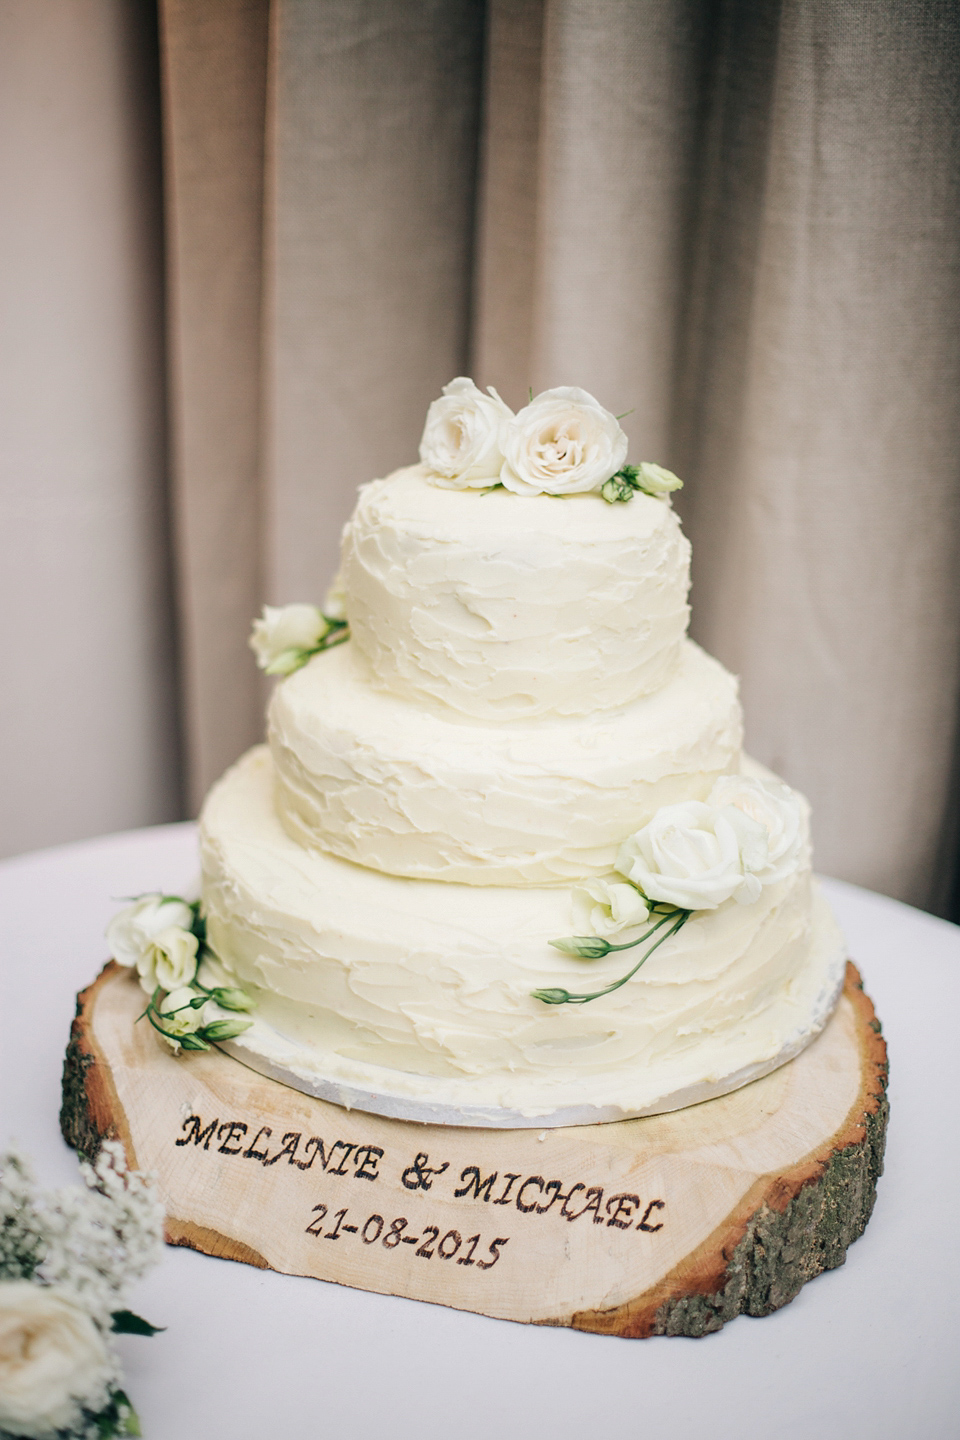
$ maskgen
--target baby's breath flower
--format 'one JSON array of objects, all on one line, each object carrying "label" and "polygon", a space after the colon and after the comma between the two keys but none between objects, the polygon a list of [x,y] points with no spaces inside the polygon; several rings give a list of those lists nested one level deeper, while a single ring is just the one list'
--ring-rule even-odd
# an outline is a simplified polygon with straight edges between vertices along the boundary
[{"label": "baby's breath flower", "polygon": [[120,1387],[121,1369],[110,1339],[113,1330],[139,1324],[141,1334],[155,1330],[122,1307],[123,1293],[160,1257],[163,1215],[152,1178],[128,1171],[121,1145],[105,1141],[95,1164],[80,1166],[86,1189],[73,1186],[50,1192],[38,1190],[27,1162],[14,1150],[0,1157],[0,1434],[66,1440],[106,1440],[113,1436],[138,1433],[136,1415]]}]

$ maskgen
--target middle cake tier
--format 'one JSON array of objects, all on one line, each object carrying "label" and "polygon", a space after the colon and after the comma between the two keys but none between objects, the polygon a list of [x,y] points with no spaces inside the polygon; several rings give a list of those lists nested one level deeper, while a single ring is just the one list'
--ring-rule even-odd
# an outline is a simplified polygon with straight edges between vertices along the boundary
[{"label": "middle cake tier", "polygon": [[738,771],[743,731],[735,678],[691,641],[684,641],[675,675],[662,689],[617,710],[582,716],[488,724],[460,717],[446,707],[427,708],[374,687],[362,655],[350,644],[319,656],[277,687],[269,711],[269,739],[275,767],[277,812],[288,834],[299,843],[392,875],[479,885],[542,885],[609,873],[621,842],[666,804],[706,797],[719,775]]}]

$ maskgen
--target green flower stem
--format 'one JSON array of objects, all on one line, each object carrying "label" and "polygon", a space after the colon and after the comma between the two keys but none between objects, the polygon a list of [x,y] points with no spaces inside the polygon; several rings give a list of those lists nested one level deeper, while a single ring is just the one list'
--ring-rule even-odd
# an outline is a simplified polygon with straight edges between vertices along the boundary
[{"label": "green flower stem", "polygon": [[[561,988],[535,990],[531,995],[547,1004],[583,1004],[612,993],[628,982],[638,971],[655,950],[668,939],[677,934],[689,918],[692,912],[688,910],[680,910],[672,913],[677,917],[672,924],[645,952],[633,968],[618,980],[597,991],[583,994],[573,993]],[[642,937],[628,944],[610,947],[610,951],[628,949],[649,939],[672,917],[667,915]]]},{"label": "green flower stem", "polygon": [[270,664],[263,668],[265,674],[284,677],[295,672],[301,668],[315,655],[321,653],[345,642],[350,639],[349,621],[336,619],[323,615],[323,619],[328,627],[316,645],[304,648],[294,647],[284,651]]},{"label": "green flower stem", "polygon": [[163,1014],[156,1007],[156,997],[163,992],[159,986],[155,991],[144,1013],[150,1024],[164,1037],[179,1044],[182,1048],[206,1050],[210,1048],[208,1043],[197,1033],[177,1035],[165,1028],[159,1021]]},{"label": "green flower stem", "polygon": [[617,945],[608,941],[601,936],[575,936],[548,942],[555,948],[583,959],[599,959],[614,951],[630,949],[645,941],[677,913],[676,907],[665,907],[658,902],[650,907],[649,915],[662,914],[663,918],[644,931],[632,941]]}]

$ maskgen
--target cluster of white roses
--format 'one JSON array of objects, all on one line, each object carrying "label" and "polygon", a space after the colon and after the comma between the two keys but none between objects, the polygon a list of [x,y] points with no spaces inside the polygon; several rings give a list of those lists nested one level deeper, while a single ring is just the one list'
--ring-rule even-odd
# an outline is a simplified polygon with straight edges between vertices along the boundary
[{"label": "cluster of white roses", "polygon": [[230,986],[205,987],[200,981],[201,940],[197,930],[204,931],[198,903],[154,892],[137,898],[114,917],[105,931],[112,957],[117,963],[136,971],[142,988],[150,998],[145,1013],[152,1024],[174,1051],[209,1049],[211,1043],[235,1038],[253,1023],[234,1014],[222,1017],[217,1010],[248,1011],[254,1008],[252,1000],[241,988]]},{"label": "cluster of white roses", "polygon": [[731,899],[746,905],[758,899],[764,887],[789,877],[798,866],[804,843],[804,810],[799,796],[780,782],[745,776],[723,776],[715,783],[707,802],[690,801],[662,807],[649,822],[621,845],[615,865],[616,877],[587,882],[574,893],[575,916],[584,932],[607,937],[646,923],[652,901],[689,911],[714,909]]},{"label": "cluster of white roses", "polygon": [[255,654],[258,666],[267,674],[281,676],[290,674],[300,668],[314,655],[350,639],[345,609],[345,597],[341,585],[337,581],[328,592],[322,607],[306,603],[293,603],[280,607],[264,606],[261,617],[254,620],[249,643]]},{"label": "cluster of white roses", "polygon": [[520,495],[550,494],[561,495],[599,491],[609,500],[627,500],[636,489],[660,496],[681,487],[678,478],[654,463],[625,467],[628,441],[616,418],[585,390],[574,387],[560,387],[544,391],[515,415],[491,386],[485,395],[470,378],[458,377],[443,388],[442,396],[430,405],[419,451],[421,461],[434,483],[447,488],[488,488],[497,484]]},{"label": "cluster of white roses", "polygon": [[120,1386],[121,1370],[109,1338],[112,1331],[152,1334],[156,1328],[121,1307],[123,1292],[156,1262],[161,1252],[163,1214],[152,1179],[127,1170],[121,1145],[106,1141],[94,1166],[81,1166],[87,1189],[70,1187],[48,1194],[38,1191],[25,1160],[13,1151],[0,1158],[0,1434],[43,1440],[68,1436],[81,1440],[140,1433],[135,1413]]}]

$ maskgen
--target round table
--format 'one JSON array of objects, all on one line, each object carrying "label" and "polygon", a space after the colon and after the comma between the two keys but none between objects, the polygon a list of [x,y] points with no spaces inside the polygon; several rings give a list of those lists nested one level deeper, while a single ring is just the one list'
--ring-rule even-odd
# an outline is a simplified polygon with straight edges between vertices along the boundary
[{"label": "round table", "polygon": [[[351,1440],[482,1440],[591,1440],[608,1435],[720,1440],[946,1440],[960,1433],[960,1367],[955,1360],[960,1324],[960,1244],[956,1217],[960,1178],[960,1129],[954,1096],[960,1087],[960,928],[856,887],[829,880],[825,885],[884,1026],[891,1059],[891,1116],[886,1162],[873,1219],[841,1268],[813,1280],[785,1309],[759,1320],[741,1317],[706,1339],[626,1341],[557,1329],[522,1326],[438,1307],[279,1275],[173,1248],[131,1297],[131,1306],[167,1331],[151,1339],[121,1337],[128,1389],[141,1415],[146,1440],[207,1436],[214,1440],[310,1440],[339,1434]],[[194,826],[173,825],[110,836],[0,863],[3,1046],[0,1052],[0,1146],[15,1138],[32,1157],[44,1184],[76,1180],[76,1158],[59,1137],[59,1077],[76,991],[91,980],[106,957],[103,928],[123,897],[158,888],[180,893],[197,882]]]}]

